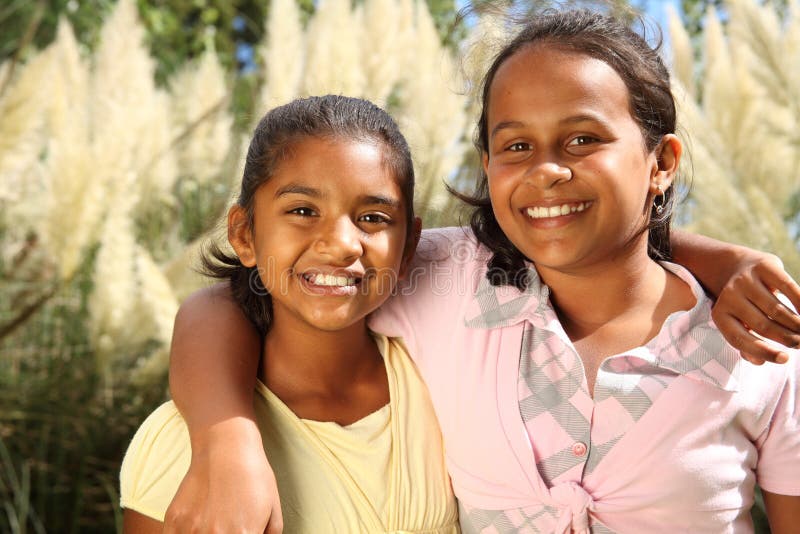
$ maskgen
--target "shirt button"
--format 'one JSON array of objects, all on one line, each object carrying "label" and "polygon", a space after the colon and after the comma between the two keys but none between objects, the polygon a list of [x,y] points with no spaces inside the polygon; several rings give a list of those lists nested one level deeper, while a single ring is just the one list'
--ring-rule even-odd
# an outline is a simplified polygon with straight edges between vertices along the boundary
[{"label": "shirt button", "polygon": [[572,445],[572,452],[574,456],[579,457],[586,455],[587,451],[587,445],[582,442],[577,442]]}]

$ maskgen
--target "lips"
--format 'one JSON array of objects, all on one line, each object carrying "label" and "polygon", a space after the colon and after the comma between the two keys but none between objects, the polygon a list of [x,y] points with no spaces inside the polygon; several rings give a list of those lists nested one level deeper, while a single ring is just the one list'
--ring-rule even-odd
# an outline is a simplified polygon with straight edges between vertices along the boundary
[{"label": "lips", "polygon": [[566,202],[566,203],[544,206],[529,207],[524,210],[525,214],[532,219],[544,219],[561,217],[581,212],[588,208],[591,202]]}]

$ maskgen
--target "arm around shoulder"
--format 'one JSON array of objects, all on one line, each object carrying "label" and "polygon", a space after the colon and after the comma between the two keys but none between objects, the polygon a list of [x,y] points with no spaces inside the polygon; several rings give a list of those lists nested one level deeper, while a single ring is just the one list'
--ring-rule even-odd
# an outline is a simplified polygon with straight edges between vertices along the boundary
[{"label": "arm around shoulder", "polygon": [[254,420],[252,405],[253,393],[260,354],[261,340],[256,330],[233,299],[227,284],[218,284],[194,293],[183,302],[176,317],[170,356],[170,390],[174,401],[187,423],[194,442],[196,428],[203,430],[219,422],[236,417],[243,417]]},{"label": "arm around shoulder", "polygon": [[800,343],[800,316],[778,299],[776,293],[783,293],[796,309],[800,309],[800,287],[784,270],[781,260],[775,255],[685,232],[675,231],[672,238],[674,260],[688,268],[717,299],[712,314],[714,321],[727,341],[742,352],[744,357],[755,364],[771,361],[786,363],[788,356],[783,348],[766,340],[772,340],[788,347],[797,347]]},{"label": "arm around shoulder", "polygon": [[194,293],[181,306],[176,319],[170,360],[170,389],[175,403],[186,421],[191,439],[192,453],[191,466],[165,516],[165,532],[210,531],[263,532],[266,526],[268,533],[281,532],[282,524],[278,494],[274,476],[265,456],[260,432],[256,424],[253,406],[253,394],[261,348],[260,336],[233,298],[227,284],[218,284]]}]

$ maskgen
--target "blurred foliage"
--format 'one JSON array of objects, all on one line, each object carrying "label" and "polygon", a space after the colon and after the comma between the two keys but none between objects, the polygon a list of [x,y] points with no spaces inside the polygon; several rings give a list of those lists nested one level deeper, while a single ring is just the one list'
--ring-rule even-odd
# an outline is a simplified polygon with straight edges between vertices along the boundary
[{"label": "blurred foliage", "polygon": [[[698,37],[703,31],[703,20],[710,8],[713,8],[719,12],[725,12],[725,0],[681,0],[680,4],[683,16],[684,24],[689,34],[694,38]],[[786,0],[767,0],[767,3],[774,5],[781,16],[785,15],[788,4]]]},{"label": "blurred foliage", "polygon": [[[111,400],[100,394],[101,377],[87,342],[88,308],[84,297],[90,293],[91,269],[80,269],[82,274],[58,290],[14,336],[0,338],[0,464],[0,501],[3,505],[0,521],[0,532],[37,532],[94,533],[121,532],[121,517],[118,505],[118,472],[121,456],[132,434],[145,416],[167,396],[165,376],[149,385],[136,384],[124,379],[117,383]],[[4,298],[0,300],[0,318],[5,319],[12,311],[10,302]],[[125,376],[125,369],[119,369],[119,375]]]},{"label": "blurred foliage", "polygon": [[[158,62],[157,80],[162,83],[187,60],[198,56],[212,43],[222,63],[228,70],[243,66],[243,61],[237,55],[240,45],[254,46],[261,41],[264,31],[263,22],[268,18],[269,2],[264,0],[137,0],[140,17],[147,31],[151,52]],[[0,60],[15,57],[22,58],[52,42],[60,16],[66,17],[73,26],[80,41],[91,48],[96,44],[103,21],[115,4],[114,0],[9,0],[0,7]],[[455,0],[426,0],[443,40],[452,44],[464,35],[464,29],[456,30]],[[315,0],[296,0],[306,19],[315,11]]]}]

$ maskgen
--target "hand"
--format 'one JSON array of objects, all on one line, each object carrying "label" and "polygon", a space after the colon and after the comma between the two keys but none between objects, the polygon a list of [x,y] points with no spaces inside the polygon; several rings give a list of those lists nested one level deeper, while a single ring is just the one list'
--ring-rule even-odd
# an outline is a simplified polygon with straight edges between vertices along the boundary
[{"label": "hand", "polygon": [[[258,430],[251,421],[219,423],[210,434],[207,446],[193,444],[193,454],[190,467],[166,513],[164,533],[217,533],[280,534],[284,528],[275,477],[265,457],[260,434],[253,436],[253,429]],[[243,425],[253,427],[248,430],[250,437],[243,440]],[[239,429],[230,429],[233,424]]]},{"label": "hand", "polygon": [[760,365],[767,361],[783,363],[789,360],[786,349],[766,340],[772,340],[786,347],[794,348],[800,346],[800,316],[777,299],[776,292],[782,293],[796,309],[800,309],[800,287],[783,269],[782,263],[776,255],[758,253],[745,263],[745,267],[730,279],[720,293],[712,312],[713,319],[727,341],[741,352],[743,357],[752,363]]}]

